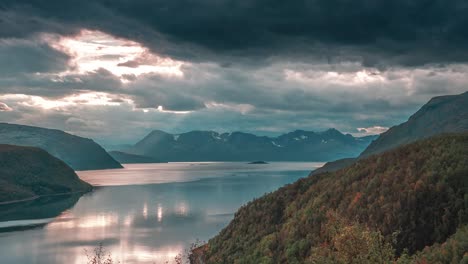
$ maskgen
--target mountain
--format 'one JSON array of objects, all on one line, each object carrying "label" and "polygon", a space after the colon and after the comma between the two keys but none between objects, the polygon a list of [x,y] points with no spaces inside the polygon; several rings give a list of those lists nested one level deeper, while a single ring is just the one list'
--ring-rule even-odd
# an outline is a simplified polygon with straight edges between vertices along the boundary
[{"label": "mountain", "polygon": [[156,163],[161,162],[151,157],[139,155],[131,154],[119,151],[110,151],[109,154],[116,160],[120,163],[124,164],[141,163]]},{"label": "mountain", "polygon": [[117,151],[130,148],[134,145],[131,144],[100,144],[107,152],[116,151]]},{"label": "mountain", "polygon": [[[393,127],[383,133],[375,140],[360,154],[358,158],[363,158],[373,154],[377,154],[402,145],[442,133],[455,132],[461,132],[468,131],[468,92],[458,95],[453,95],[434,97],[404,123]],[[345,167],[351,164],[353,160],[352,158],[347,158],[326,163],[325,165],[318,169],[310,173],[312,175],[327,171],[332,172]]]},{"label": "mountain", "polygon": [[[391,263],[400,256],[398,263],[461,263],[461,259],[466,258],[466,247],[468,240],[465,236],[468,220],[468,133],[437,136],[423,140],[359,160],[351,166],[332,173],[324,173],[305,178],[255,200],[240,208],[231,223],[205,246],[198,249],[207,263]],[[440,259],[436,262],[427,262],[428,258]],[[444,248],[454,250],[443,253]],[[418,262],[413,258],[426,260]]]},{"label": "mountain", "polygon": [[461,132],[468,131],[468,92],[458,95],[453,95],[434,97],[419,110],[415,114],[410,117],[408,121],[393,127],[383,133],[373,142],[366,148],[360,156],[365,157],[391,149],[401,145],[442,133],[453,132]]},{"label": "mountain", "polygon": [[356,138],[348,134],[343,134],[334,128],[323,132],[313,132],[298,130],[276,137],[257,136],[249,133],[237,132],[220,134],[212,131],[196,131],[175,135],[158,130],[153,131],[143,139],[124,152],[140,155],[149,156],[158,160],[169,161],[250,161],[254,160],[277,161],[323,161],[357,155],[372,141],[373,137]]},{"label": "mountain", "polygon": [[116,161],[100,146],[91,139],[84,138],[69,134],[59,130],[12,124],[0,123],[0,144],[6,144],[38,147],[44,149],[52,155],[62,160],[75,170],[94,170],[99,169],[122,168],[122,166]]},{"label": "mountain", "polygon": [[0,203],[10,201],[34,198],[39,196],[91,191],[92,187],[89,184],[79,179],[73,170],[62,161],[52,156],[44,150],[33,147],[27,147],[8,145],[0,145]]}]

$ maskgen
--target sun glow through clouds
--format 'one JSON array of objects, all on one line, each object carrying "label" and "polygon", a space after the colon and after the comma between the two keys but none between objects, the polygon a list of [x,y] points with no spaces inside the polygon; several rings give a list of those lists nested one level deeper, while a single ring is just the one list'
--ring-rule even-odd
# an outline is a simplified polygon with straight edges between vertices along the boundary
[{"label": "sun glow through clouds", "polygon": [[285,69],[283,72],[286,80],[308,84],[313,84],[318,82],[340,84],[349,86],[354,84],[357,89],[360,85],[379,82],[383,83],[386,82],[386,79],[380,75],[380,73],[376,71],[362,70],[354,72],[346,72],[324,71],[298,71],[289,69]]},{"label": "sun glow through clouds", "polygon": [[[49,43],[52,47],[69,55],[71,59],[72,72],[84,73],[88,72],[95,71],[101,68],[107,70],[116,76],[133,75],[137,76],[142,74],[155,73],[171,76],[181,77],[183,74],[180,67],[185,63],[166,57],[162,57],[152,53],[148,49],[136,42],[124,39],[120,39],[100,31],[82,30],[78,35],[70,37],[58,37],[54,35],[43,35],[43,39]],[[121,81],[127,81],[123,77]]]},{"label": "sun glow through clouds", "polygon": [[[35,96],[20,94],[13,94],[1,95],[0,98],[2,100],[18,100],[22,105],[30,107],[39,107],[43,109],[50,109],[59,108],[78,105],[107,106],[117,106],[123,103],[133,104],[133,102],[129,99],[122,98],[113,96],[109,94],[100,92],[87,92],[85,93],[75,94],[71,95],[58,99],[48,99],[44,97],[39,96]],[[118,99],[118,102],[114,100]]]}]

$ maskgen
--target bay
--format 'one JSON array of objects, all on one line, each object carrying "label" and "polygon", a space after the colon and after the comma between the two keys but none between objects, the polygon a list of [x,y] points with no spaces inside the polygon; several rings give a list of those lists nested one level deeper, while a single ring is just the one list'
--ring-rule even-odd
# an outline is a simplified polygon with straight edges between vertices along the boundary
[{"label": "bay", "polygon": [[306,162],[276,162],[268,164],[250,164],[239,162],[203,162],[193,163],[126,164],[124,169],[112,170],[84,171],[78,173],[81,178],[96,186],[93,192],[80,196],[42,198],[35,201],[0,207],[0,249],[1,263],[35,263],[39,264],[72,263],[87,263],[86,251],[91,255],[93,249],[101,243],[115,262],[130,264],[135,263],[172,263],[177,255],[182,253],[196,240],[205,241],[215,235],[232,220],[235,212],[244,204],[255,198],[308,175],[311,170],[322,165],[322,163]]}]

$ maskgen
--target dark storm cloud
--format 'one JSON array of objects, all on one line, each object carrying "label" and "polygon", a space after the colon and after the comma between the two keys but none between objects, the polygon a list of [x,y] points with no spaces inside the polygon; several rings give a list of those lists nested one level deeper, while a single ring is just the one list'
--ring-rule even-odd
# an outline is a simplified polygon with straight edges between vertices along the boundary
[{"label": "dark storm cloud", "polygon": [[72,34],[79,28],[99,29],[117,36],[133,39],[146,45],[155,51],[175,57],[193,60],[217,60],[223,65],[228,65],[234,61],[264,58],[275,56],[328,61],[357,60],[368,66],[384,67],[394,65],[415,66],[432,63],[468,62],[468,51],[465,47],[468,43],[468,3],[463,0],[446,1],[440,0],[400,0],[390,1],[314,0],[292,1],[268,0],[237,1],[231,0],[210,0],[138,1],[122,0],[78,1],[66,0],[33,1],[3,0],[0,9],[10,15],[2,17],[0,25],[11,25],[12,30],[7,26],[0,26],[2,36],[21,35],[43,31],[49,31]]},{"label": "dark storm cloud", "polygon": [[[72,34],[77,32],[75,27],[69,25],[58,23],[49,17],[41,17],[42,14],[38,13],[38,9],[32,9],[29,4],[19,1],[16,3],[8,1],[2,1],[0,4],[0,38],[27,38],[38,32],[55,32],[61,34]],[[18,8],[13,5],[18,5]]]},{"label": "dark storm cloud", "polygon": [[[132,142],[156,128],[178,133],[191,130],[244,131],[262,134],[276,134],[297,129],[322,130],[333,127],[345,132],[374,131],[400,123],[433,96],[465,92],[468,86],[468,8],[467,1],[415,0],[376,1],[328,0],[294,1],[264,0],[238,1],[214,0],[174,0],[170,1],[118,0],[75,1],[71,0],[0,0],[0,121],[59,128],[77,134],[111,142]],[[56,50],[59,37],[77,34],[82,29],[96,30],[135,41],[149,48],[140,56],[132,58],[122,52],[98,53],[91,60],[114,63],[80,68],[79,54],[66,45]],[[155,72],[137,73],[141,66],[158,66],[164,60],[166,54],[173,60],[180,59],[180,76]],[[95,34],[76,45],[86,45],[102,36]],[[109,36],[103,36],[111,45],[126,45]]]},{"label": "dark storm cloud", "polygon": [[32,40],[24,39],[0,39],[0,76],[3,77],[10,75],[14,75],[30,73],[35,73],[58,72],[66,69],[69,56],[54,49],[47,45],[47,44]]}]

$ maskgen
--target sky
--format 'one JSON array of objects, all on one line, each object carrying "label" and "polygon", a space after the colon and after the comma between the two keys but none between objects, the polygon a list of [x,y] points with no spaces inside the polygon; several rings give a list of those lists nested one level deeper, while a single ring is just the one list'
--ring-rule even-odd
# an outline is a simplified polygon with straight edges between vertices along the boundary
[{"label": "sky", "polygon": [[444,1],[440,0],[307,0],[299,1],[263,0],[98,0],[94,1],[56,0],[1,0],[0,5],[0,121],[59,129],[107,144],[124,144],[136,142],[152,130],[158,129],[173,133],[180,133],[195,130],[212,130],[220,132],[242,131],[265,135],[274,135],[298,129],[317,131],[333,128],[359,136],[379,133],[404,121],[432,97],[468,91],[468,2],[463,0]]}]

